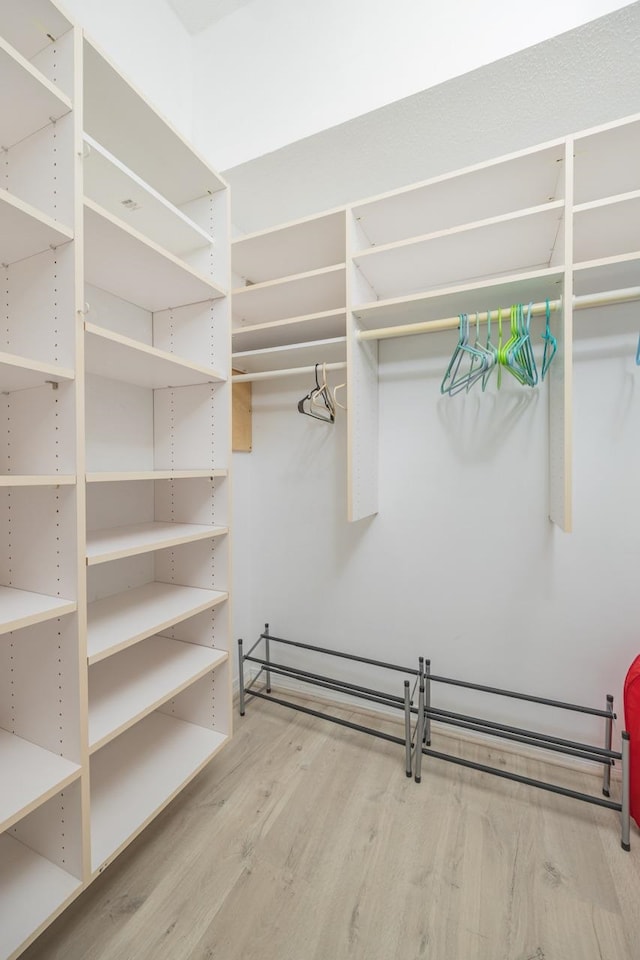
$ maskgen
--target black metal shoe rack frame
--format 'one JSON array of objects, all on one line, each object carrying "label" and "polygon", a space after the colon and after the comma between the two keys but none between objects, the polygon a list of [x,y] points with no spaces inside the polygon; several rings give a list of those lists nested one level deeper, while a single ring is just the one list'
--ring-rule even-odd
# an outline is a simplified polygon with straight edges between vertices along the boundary
[{"label": "black metal shoe rack frame", "polygon": [[[607,694],[605,709],[593,708],[431,674],[431,661],[419,656],[417,669],[271,635],[267,623],[265,629],[247,653],[243,653],[243,640],[238,640],[240,716],[244,716],[247,701],[257,697],[404,747],[406,776],[420,782],[423,756],[445,761],[619,812],[621,817],[621,846],[626,851],[630,850],[630,824],[629,733],[621,732],[621,752],[612,749],[613,722],[616,718],[613,707],[613,696]],[[469,760],[431,748],[431,721],[547,750],[601,765],[603,769],[602,796],[595,796]],[[604,722],[604,747],[569,740],[464,714],[438,709],[432,706],[432,684],[445,684],[602,718]],[[404,737],[398,736],[272,695],[271,675],[279,676],[401,711],[404,715]],[[271,659],[271,643],[298,648],[334,658],[342,659],[404,674],[402,696],[347,682],[338,678],[312,672]],[[621,762],[622,796],[621,803],[610,799],[611,768],[617,760]],[[259,669],[249,684],[244,686],[245,663],[255,664]],[[264,656],[259,656],[254,653],[264,643]],[[256,686],[263,676],[265,681],[260,689]]]}]

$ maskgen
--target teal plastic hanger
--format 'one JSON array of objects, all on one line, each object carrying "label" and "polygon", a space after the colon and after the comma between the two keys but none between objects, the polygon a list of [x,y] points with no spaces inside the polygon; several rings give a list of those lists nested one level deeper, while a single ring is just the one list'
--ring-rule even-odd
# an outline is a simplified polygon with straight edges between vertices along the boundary
[{"label": "teal plastic hanger", "polygon": [[636,352],[636,363],[639,367],[640,365],[640,336],[639,336],[637,349]]},{"label": "teal plastic hanger", "polygon": [[[467,314],[459,314],[459,338],[441,384],[440,389],[442,394],[446,393],[452,396],[466,389],[485,373],[487,362],[486,354],[472,346],[469,342],[469,320]],[[469,366],[465,370],[465,361],[469,361]]]},{"label": "teal plastic hanger", "polygon": [[[557,351],[557,339],[553,336],[550,326],[550,316],[551,312],[548,298],[546,301],[546,324],[545,331],[542,336],[544,343],[544,349],[541,375],[543,382]],[[638,352],[640,355],[640,339],[639,337]],[[640,366],[640,360],[636,355],[636,361]]]},{"label": "teal plastic hanger", "polygon": [[487,309],[487,339],[485,349],[489,357],[488,366],[487,370],[482,378],[482,391],[484,392],[489,381],[493,370],[498,364],[498,348],[491,342],[491,310]]}]

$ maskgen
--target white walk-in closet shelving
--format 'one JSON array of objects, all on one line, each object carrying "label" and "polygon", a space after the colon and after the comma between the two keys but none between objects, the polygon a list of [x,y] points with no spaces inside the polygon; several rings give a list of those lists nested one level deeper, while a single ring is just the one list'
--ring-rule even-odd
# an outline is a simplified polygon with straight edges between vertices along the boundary
[{"label": "white walk-in closet shelving", "polygon": [[[616,302],[640,298],[640,117],[634,116],[321,214],[232,241],[234,367],[243,373],[233,379],[255,380],[293,373],[317,363],[347,359],[348,403],[348,499],[350,520],[365,518],[378,510],[378,341],[386,337],[456,328],[458,314],[542,301],[562,302],[553,314],[558,353],[550,369],[549,470],[549,517],[567,532],[572,525],[572,379],[574,311],[590,305],[588,296]],[[339,275],[347,280],[344,287],[330,287]],[[613,331],[616,323],[614,307],[607,322]]]},{"label": "white walk-in closet shelving", "polygon": [[0,348],[2,547],[0,593],[0,960],[17,956],[51,922],[225,744],[231,733],[229,622],[230,309],[229,205],[227,186],[51,0],[0,0],[0,260],[2,264],[2,344]]}]

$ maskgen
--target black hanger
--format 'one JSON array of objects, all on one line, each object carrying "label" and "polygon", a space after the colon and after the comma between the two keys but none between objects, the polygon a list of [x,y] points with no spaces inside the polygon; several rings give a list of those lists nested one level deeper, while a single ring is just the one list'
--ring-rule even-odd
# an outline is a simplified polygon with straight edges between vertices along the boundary
[{"label": "black hanger", "polygon": [[315,364],[315,387],[297,403],[297,407],[299,412],[310,417],[326,422],[335,423],[335,408],[326,381],[326,374],[323,374],[323,383],[320,384],[318,376],[318,368],[321,364]]}]

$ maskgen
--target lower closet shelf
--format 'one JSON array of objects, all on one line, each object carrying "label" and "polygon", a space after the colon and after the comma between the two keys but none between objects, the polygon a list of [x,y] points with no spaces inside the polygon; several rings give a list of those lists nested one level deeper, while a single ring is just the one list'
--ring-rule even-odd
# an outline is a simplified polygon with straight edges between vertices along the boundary
[{"label": "lower closet shelf", "polygon": [[91,565],[137,555],[204,539],[208,539],[228,533],[227,527],[188,523],[154,521],[87,532],[87,564]]},{"label": "lower closet shelf", "polygon": [[160,636],[153,636],[91,667],[89,674],[89,750],[94,752],[168,700],[227,660],[228,652]]},{"label": "lower closet shelf", "polygon": [[91,758],[91,831],[92,871],[98,871],[119,853],[147,824],[206,764],[222,747],[227,739],[226,735],[156,712],[146,718]]},{"label": "lower closet shelf", "polygon": [[0,634],[62,616],[75,611],[77,606],[75,601],[68,600],[5,586],[0,586]]},{"label": "lower closet shelf", "polygon": [[81,771],[79,765],[4,730],[0,728],[0,770],[2,782],[0,793],[0,833],[6,830],[29,812],[65,787],[79,776]]},{"label": "lower closet shelf", "polygon": [[0,956],[8,957],[16,950],[56,913],[60,911],[79,891],[82,885],[78,879],[7,834],[0,836]]}]

